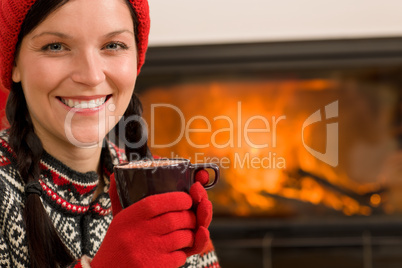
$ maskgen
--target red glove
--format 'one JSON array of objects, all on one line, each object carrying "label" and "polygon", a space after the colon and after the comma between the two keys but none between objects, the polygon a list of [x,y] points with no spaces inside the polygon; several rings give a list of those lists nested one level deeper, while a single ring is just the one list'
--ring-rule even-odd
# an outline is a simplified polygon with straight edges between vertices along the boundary
[{"label": "red glove", "polygon": [[208,171],[204,170],[206,169],[202,169],[198,171],[197,172],[195,176],[195,180],[199,182],[203,185],[206,185],[209,181],[209,175]]},{"label": "red glove", "polygon": [[116,194],[114,177],[112,174],[109,192],[111,197],[113,212],[115,216],[111,223],[100,248],[91,263],[91,268],[110,267],[178,267],[185,263],[188,249],[194,246],[194,238],[198,233],[194,236],[194,231],[197,225],[195,216],[191,209],[193,202],[189,194],[182,192],[173,192],[149,196],[122,210]]},{"label": "red glove", "polygon": [[115,178],[114,173],[112,173],[110,177],[109,195],[110,197],[112,208],[112,213],[114,217],[119,213],[122,209],[119,198],[117,192]]},{"label": "red glove", "polygon": [[206,248],[210,242],[210,235],[208,229],[212,219],[212,203],[208,200],[208,196],[206,191],[202,185],[198,181],[192,185],[190,189],[190,194],[193,201],[193,207],[196,212],[197,223],[197,227],[195,237],[194,245],[189,249],[185,251],[188,257],[189,256],[202,253]]}]

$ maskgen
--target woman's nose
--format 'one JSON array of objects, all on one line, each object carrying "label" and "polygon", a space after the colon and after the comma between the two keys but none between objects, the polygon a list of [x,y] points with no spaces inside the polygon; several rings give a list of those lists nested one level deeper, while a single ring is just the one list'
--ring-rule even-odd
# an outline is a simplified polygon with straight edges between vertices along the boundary
[{"label": "woman's nose", "polygon": [[101,55],[95,51],[86,51],[76,55],[73,64],[73,71],[71,75],[71,79],[75,82],[86,85],[90,87],[94,87],[102,83],[105,79],[104,67],[102,63]]}]

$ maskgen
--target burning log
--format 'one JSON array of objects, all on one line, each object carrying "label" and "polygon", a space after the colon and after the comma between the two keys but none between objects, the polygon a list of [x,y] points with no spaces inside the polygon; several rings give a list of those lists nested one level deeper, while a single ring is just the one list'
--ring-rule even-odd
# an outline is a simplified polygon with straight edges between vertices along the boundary
[{"label": "burning log", "polygon": [[313,179],[318,183],[323,186],[339,193],[357,201],[360,205],[370,207],[374,213],[382,213],[384,212],[381,207],[373,206],[370,198],[374,195],[379,195],[385,192],[387,190],[384,188],[380,188],[379,190],[365,193],[363,196],[349,189],[344,188],[340,186],[333,184],[324,178],[313,173],[299,168],[296,173],[298,177],[309,177]]},{"label": "burning log", "polygon": [[264,196],[269,197],[274,199],[278,202],[287,204],[294,209],[296,213],[308,213],[313,212],[313,214],[318,214],[316,215],[324,214],[329,215],[327,214],[332,214],[338,216],[339,216],[343,215],[342,211],[337,210],[333,208],[326,206],[322,204],[315,204],[298,199],[289,198],[276,194],[271,193],[264,191],[263,190],[260,194]]}]

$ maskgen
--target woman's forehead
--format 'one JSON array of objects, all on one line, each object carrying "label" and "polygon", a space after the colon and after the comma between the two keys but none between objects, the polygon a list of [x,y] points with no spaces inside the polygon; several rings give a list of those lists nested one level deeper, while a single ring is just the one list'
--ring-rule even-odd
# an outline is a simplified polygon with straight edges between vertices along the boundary
[{"label": "woman's forehead", "polygon": [[70,0],[47,16],[34,30],[33,35],[38,34],[39,31],[48,30],[67,32],[71,31],[70,35],[76,34],[82,31],[89,30],[94,33],[99,32],[117,31],[125,29],[126,30],[134,31],[133,20],[129,7],[124,0]]}]

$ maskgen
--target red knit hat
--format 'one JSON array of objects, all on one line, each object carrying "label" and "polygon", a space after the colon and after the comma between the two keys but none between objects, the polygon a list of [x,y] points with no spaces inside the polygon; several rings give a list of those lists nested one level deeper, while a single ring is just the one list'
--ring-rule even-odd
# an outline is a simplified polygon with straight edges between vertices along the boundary
[{"label": "red knit hat", "polygon": [[[11,89],[12,80],[11,76],[16,46],[18,39],[18,37],[22,23],[28,11],[37,0],[1,0],[0,5],[0,74],[2,87],[9,90]],[[137,73],[139,73],[145,59],[145,55],[148,44],[148,38],[150,26],[149,8],[147,0],[129,0],[136,13],[138,21],[137,33],[138,43],[137,45],[138,57]]]}]

